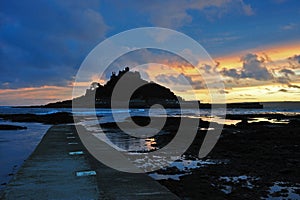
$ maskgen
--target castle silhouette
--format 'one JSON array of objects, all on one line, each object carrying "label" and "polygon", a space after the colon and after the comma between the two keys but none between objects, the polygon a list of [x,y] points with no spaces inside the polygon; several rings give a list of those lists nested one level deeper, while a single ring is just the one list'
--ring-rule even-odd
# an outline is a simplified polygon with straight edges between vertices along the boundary
[{"label": "castle silhouette", "polygon": [[[205,103],[204,104],[199,101],[186,101],[182,98],[180,96],[176,96],[169,88],[165,87],[154,82],[149,82],[142,79],[140,73],[135,71],[130,71],[129,67],[127,67],[123,70],[120,70],[118,73],[112,72],[110,79],[103,85],[97,82],[91,83],[90,88],[86,89],[85,94],[79,97],[69,100],[52,103],[46,105],[38,106],[30,106],[33,107],[62,108],[71,108],[73,103],[76,107],[99,108],[111,108],[111,100],[114,89],[119,80],[123,77],[122,81],[125,81],[124,88],[124,92],[126,92],[126,86],[129,86],[133,84],[143,85],[136,90],[135,90],[131,96],[129,102],[129,108],[148,108],[155,104],[159,104],[166,108],[181,108],[183,105],[183,108],[196,108],[194,107],[209,109],[211,108],[211,104]],[[263,108],[263,105],[257,102],[251,102],[247,103],[232,103],[226,104],[226,108],[243,108],[247,109],[251,108],[255,109],[259,109]],[[122,99],[118,99],[118,106],[121,108],[128,108],[128,100]],[[214,103],[215,107],[222,104],[215,104]]]},{"label": "castle silhouette", "polygon": [[[127,67],[123,70],[120,70],[117,75],[114,71],[109,80],[103,85],[96,82],[92,83],[89,89],[87,89],[85,94],[82,98],[95,98],[95,106],[98,107],[109,108],[111,105],[111,100],[113,91],[116,85],[121,78],[123,78],[123,80],[126,84],[123,86],[126,92],[126,86],[137,85],[143,85],[136,90],[135,90],[131,97],[129,102],[129,106],[133,108],[147,108],[155,104],[159,104],[167,108],[175,108],[179,107],[179,101],[185,101],[180,97],[175,95],[170,89],[158,84],[154,82],[149,82],[142,79],[140,73],[136,71],[130,71],[129,67]],[[126,100],[124,99],[119,99],[120,103],[120,107],[127,106],[121,103]]]}]

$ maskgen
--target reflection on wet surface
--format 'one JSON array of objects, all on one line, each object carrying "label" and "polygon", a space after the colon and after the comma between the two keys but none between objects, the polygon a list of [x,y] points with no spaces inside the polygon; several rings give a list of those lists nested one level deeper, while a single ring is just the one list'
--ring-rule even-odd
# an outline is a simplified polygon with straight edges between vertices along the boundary
[{"label": "reflection on wet surface", "polygon": [[[169,166],[162,169],[161,171],[150,173],[148,175],[156,180],[164,180],[169,179],[176,180],[180,180],[180,177],[183,176],[187,175],[192,174],[192,169],[195,169],[209,166],[210,165],[226,164],[230,161],[226,160],[213,160],[209,159],[203,160],[194,160],[186,159],[185,157],[181,157],[179,160],[175,161],[169,165]],[[158,161],[163,158],[158,159]]]},{"label": "reflection on wet surface", "polygon": [[99,132],[93,135],[97,136],[96,137],[105,142],[114,148],[120,151],[135,152],[146,152],[150,151],[155,150],[157,149],[156,144],[156,139],[154,138],[138,138],[125,134],[121,132],[112,132],[108,134],[104,133],[99,133]]},{"label": "reflection on wet surface", "polygon": [[171,174],[173,175],[166,174],[152,173],[148,175],[150,176],[150,177],[156,180],[165,180],[170,179],[179,181],[181,176],[184,176],[192,173],[184,174]]},{"label": "reflection on wet surface", "polygon": [[285,199],[300,199],[300,195],[298,191],[300,190],[300,184],[293,185],[289,183],[285,182],[274,182],[274,185],[269,188],[269,193],[267,198],[263,198],[261,199],[272,200],[281,200],[284,195]]},{"label": "reflection on wet surface", "polygon": [[27,127],[27,129],[21,130],[0,130],[0,169],[1,167],[0,174],[0,190],[4,188],[7,183],[19,169],[23,162],[33,151],[49,127],[49,125],[44,125],[37,123],[21,123],[11,122],[0,120],[0,124],[5,124],[23,126]]},{"label": "reflection on wet surface", "polygon": [[235,125],[240,122],[241,122],[241,120],[237,120],[225,119],[225,120],[217,116],[213,117],[207,116],[201,116],[200,119],[202,119],[204,121],[213,122],[226,125]]},{"label": "reflection on wet surface", "polygon": [[220,190],[226,194],[230,194],[232,192],[233,188],[234,185],[236,184],[249,189],[253,189],[255,181],[259,180],[261,178],[244,175],[240,175],[242,176],[234,176],[230,177],[226,176],[220,177],[219,180],[222,184],[218,185],[218,186],[214,184],[214,186],[216,186],[221,189]]},{"label": "reflection on wet surface", "polygon": [[258,118],[253,118],[249,119],[249,123],[260,122],[268,122],[276,124],[288,124],[289,122],[289,120],[287,119],[279,119],[281,120],[275,119],[271,119],[260,117],[256,117]]},{"label": "reflection on wet surface", "polygon": [[148,138],[150,139],[145,139],[145,145],[148,150],[154,150],[158,148],[154,146],[157,144],[155,138]]}]

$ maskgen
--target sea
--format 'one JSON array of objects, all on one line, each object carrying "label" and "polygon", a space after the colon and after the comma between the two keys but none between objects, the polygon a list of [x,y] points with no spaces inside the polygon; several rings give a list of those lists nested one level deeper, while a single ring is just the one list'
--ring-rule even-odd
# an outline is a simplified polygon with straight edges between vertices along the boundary
[{"label": "sea", "polygon": [[[9,124],[13,125],[26,126],[28,129],[20,130],[0,130],[0,190],[4,188],[9,181],[18,170],[25,160],[29,157],[41,140],[44,135],[51,126],[39,123],[19,123],[7,121],[0,119],[0,124]],[[114,121],[113,113],[118,113],[120,117],[117,119],[121,121],[126,119],[128,110],[122,109],[111,110],[109,109],[95,109],[97,110],[81,109],[73,110],[70,108],[22,108],[7,106],[0,106],[0,114],[35,114],[40,115],[61,112],[69,112],[75,115],[81,115],[86,117],[86,122],[81,122],[92,131],[97,132],[93,125],[99,123],[99,121],[90,121],[87,116],[96,114],[98,116],[102,116],[100,122],[101,123]],[[264,107],[263,109],[230,109],[226,110],[226,114],[248,114],[271,113],[279,113],[289,115],[296,115],[300,114],[300,102],[270,102],[266,103],[262,103]],[[181,116],[195,118],[199,118],[210,121],[219,122],[219,116],[211,116],[211,111],[208,109],[203,109],[199,111],[188,109],[183,110],[177,109],[168,109],[164,111],[158,109],[150,112],[152,116]],[[111,134],[111,137],[117,138],[118,144],[123,151],[143,151],[152,150],[154,141],[153,140],[139,139],[135,138],[128,141],[128,137],[123,138],[116,134]],[[131,116],[149,116],[149,109],[131,109],[129,112]],[[225,120],[224,124],[235,124],[239,122],[239,120]],[[257,119],[260,120],[269,120],[267,119]],[[110,138],[110,140],[114,140],[114,138]],[[123,113],[124,113],[124,117],[122,118]]]}]

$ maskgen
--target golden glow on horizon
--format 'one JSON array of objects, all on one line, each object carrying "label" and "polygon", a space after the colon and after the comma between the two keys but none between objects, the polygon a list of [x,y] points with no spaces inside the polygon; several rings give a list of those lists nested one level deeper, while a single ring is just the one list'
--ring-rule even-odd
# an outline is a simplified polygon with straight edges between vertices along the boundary
[{"label": "golden glow on horizon", "polygon": [[[249,50],[221,57],[215,59],[215,61],[219,63],[218,67],[219,71],[223,68],[231,68],[240,69],[243,64],[240,58],[248,53],[252,53],[264,58],[266,61],[266,66],[274,76],[274,79],[264,81],[260,81],[252,79],[243,79],[245,80],[234,79],[230,81],[231,78],[224,77],[226,90],[225,90],[227,102],[241,102],[274,101],[300,101],[299,95],[300,93],[298,86],[300,86],[299,67],[294,68],[295,75],[292,75],[294,79],[289,81],[290,77],[286,77],[289,82],[285,83],[280,83],[276,81],[278,75],[277,71],[284,69],[289,66],[289,62],[287,59],[300,54],[300,42],[291,43],[282,45],[276,45],[258,49]],[[148,74],[152,78],[163,73],[168,75],[173,73],[168,68],[161,68],[154,66],[149,67]],[[196,98],[204,102],[211,102],[210,95],[206,89],[202,89],[200,90],[196,90]],[[187,100],[194,100],[195,96],[190,95],[191,91],[185,91],[179,90],[174,92],[180,96],[181,96]],[[178,71],[191,76],[194,82],[195,78],[193,75],[197,74],[193,69],[186,67],[181,67]],[[177,63],[169,64],[170,68],[176,68]],[[294,85],[294,87],[289,87],[289,85]],[[170,87],[173,89],[177,87]],[[162,85],[169,86],[164,84]]]},{"label": "golden glow on horizon", "polygon": [[[252,79],[246,79],[241,82],[237,79],[233,79],[232,82],[228,81],[225,77],[226,85],[225,95],[228,102],[238,102],[291,101],[300,101],[299,95],[300,93],[300,69],[298,65],[293,69],[295,73],[294,79],[289,81],[289,85],[272,81],[259,81]],[[70,83],[67,87],[48,86],[13,89],[0,89],[0,105],[38,105],[72,98],[72,91],[74,86],[82,87],[82,93],[74,96],[82,96],[93,80],[104,84],[105,82],[97,77],[92,77],[90,82],[76,83]],[[235,54],[214,58],[215,61],[219,63],[218,69],[227,68],[234,68],[238,69],[242,67],[241,57],[249,53],[253,53],[268,59],[271,68],[277,70],[284,69],[288,62],[286,59],[300,54],[300,42],[288,43],[290,44],[276,45],[258,49],[247,50]],[[150,80],[157,82],[155,79],[158,75],[172,75],[175,77],[182,73],[188,76],[194,81],[201,81],[201,77],[197,75],[197,71],[193,68],[179,63],[171,63],[168,61],[162,61],[161,64],[148,64],[147,70],[144,68],[140,68],[147,72]],[[196,89],[196,97],[184,87],[179,84],[174,86],[174,84],[170,83],[168,84],[162,84],[167,87],[172,85],[171,89],[175,88],[176,89],[175,93],[187,100],[199,99],[203,102],[210,102],[210,96],[207,90],[203,89]],[[139,71],[138,69],[132,69]]]},{"label": "golden glow on horizon", "polygon": [[0,105],[38,105],[45,104],[50,102],[54,102],[64,100],[71,99],[72,93],[72,87],[68,87],[48,86],[44,86],[40,87],[31,87],[27,88],[9,89],[0,89]]},{"label": "golden glow on horizon", "polygon": [[220,63],[220,67],[225,68],[235,68],[240,66],[241,64],[241,57],[242,57],[248,53],[254,53],[260,56],[265,57],[267,54],[267,57],[274,61],[275,60],[280,60],[285,59],[291,57],[295,55],[299,55],[300,53],[300,42],[295,42],[291,43],[279,45],[276,45],[270,46],[263,48],[252,49],[246,50],[229,55],[213,58],[216,61]]},{"label": "golden glow on horizon", "polygon": [[228,103],[229,102],[258,102],[279,101],[299,101],[299,89],[293,88],[289,88],[285,86],[278,84],[274,85],[268,85],[264,86],[252,87],[233,88],[230,92],[230,93],[226,95]]}]

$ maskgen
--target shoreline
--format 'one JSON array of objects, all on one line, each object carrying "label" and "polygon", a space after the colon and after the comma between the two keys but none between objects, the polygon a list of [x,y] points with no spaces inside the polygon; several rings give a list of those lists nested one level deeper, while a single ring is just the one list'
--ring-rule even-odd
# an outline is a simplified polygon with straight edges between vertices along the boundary
[{"label": "shoreline", "polygon": [[[208,155],[204,160],[213,161],[227,160],[227,163],[214,164],[204,167],[189,170],[190,174],[180,176],[179,181],[169,179],[167,180],[160,180],[159,182],[167,187],[181,198],[200,199],[265,199],[281,198],[292,199],[300,199],[300,184],[299,180],[300,172],[299,168],[300,160],[300,129],[299,124],[300,120],[300,116],[265,115],[268,120],[276,119],[274,122],[266,121],[256,121],[252,122],[247,118],[235,125],[225,125],[220,138],[213,150]],[[197,155],[201,143],[196,139],[189,149],[189,155]],[[163,171],[164,174],[178,174],[175,169],[170,168]],[[250,117],[245,114],[244,118]],[[288,118],[290,121],[283,121]]]},{"label": "shoreline", "polygon": [[[258,102],[252,102],[232,103],[222,104],[214,103],[216,104],[203,103],[197,102],[199,109],[211,109],[212,107],[217,108],[223,108],[225,107],[231,109],[262,109],[264,108],[262,103]],[[21,106],[15,106],[15,108],[72,108],[72,102],[71,100],[67,100],[61,102],[51,103],[44,105]],[[152,106],[150,105],[136,105],[132,103],[129,105],[130,109],[148,109]],[[95,104],[95,108],[111,109],[110,103],[106,102],[108,103],[102,104]],[[182,102],[184,108],[194,108],[194,106],[195,102],[191,103],[188,101],[184,102]],[[180,109],[180,105],[179,104],[173,105],[167,105],[161,104],[167,109]],[[84,105],[86,104],[79,105],[75,105],[79,108],[92,108],[92,107]],[[117,108],[121,109],[127,109],[127,107],[121,103],[120,107]],[[158,102],[159,105],[162,102]]]},{"label": "shoreline", "polygon": [[[197,167],[180,167],[185,160],[180,160],[174,165],[154,172],[154,177],[166,177],[157,180],[163,185],[167,187],[182,199],[262,199],[283,198],[300,199],[300,183],[298,179],[300,172],[299,168],[300,160],[300,129],[299,125],[300,119],[300,115],[266,114],[246,114],[244,115],[228,115],[229,119],[238,119],[241,121],[234,125],[225,125],[220,138],[213,150],[203,159],[198,159],[197,157],[204,137],[207,132],[208,122],[200,121],[200,125],[199,130],[195,139],[184,155],[187,162],[196,163]],[[177,118],[173,118],[168,121],[163,129],[165,133],[169,132],[158,137],[154,136],[155,141],[154,147],[162,147],[171,141],[176,131],[176,127],[179,123]],[[106,128],[107,133],[114,131],[121,132],[115,123],[107,123],[101,125]],[[136,117],[135,122],[142,124],[147,122],[147,117]]]},{"label": "shoreline", "polygon": [[[93,198],[98,188],[94,187],[87,183],[94,181],[92,179],[76,180],[74,175],[75,171],[88,166],[86,161],[81,158],[77,160],[68,159],[68,151],[75,147],[68,147],[66,138],[65,140],[65,134],[70,131],[62,126],[51,126],[48,130],[40,142],[32,153],[24,162],[21,166],[18,171],[3,190],[1,195],[1,199],[24,199],[28,198],[39,199],[47,199],[51,198],[56,199],[70,199],[72,192],[77,192],[78,196],[85,196]],[[82,188],[92,190],[91,194],[85,193],[84,191],[80,194],[81,188],[76,185],[86,186]],[[69,184],[69,191],[62,188]],[[52,178],[56,176],[58,178]]]},{"label": "shoreline", "polygon": [[[89,168],[97,172],[96,181],[101,195],[105,195],[109,194],[113,196],[117,194],[126,196],[129,189],[124,187],[123,183],[111,180],[111,176],[116,177],[120,180],[132,182],[134,185],[138,179],[142,183],[151,179],[150,182],[160,188],[162,184],[182,199],[186,198],[195,199],[203,198],[230,199],[249,199],[254,196],[256,198],[286,197],[288,192],[300,196],[300,183],[296,180],[300,173],[297,167],[300,163],[300,145],[296,142],[300,141],[299,128],[300,115],[272,114],[231,114],[226,117],[232,120],[241,120],[236,125],[225,125],[220,138],[217,144],[209,155],[202,162],[211,162],[223,160],[228,160],[228,162],[221,162],[207,166],[202,166],[192,169],[181,170],[174,167],[159,170],[155,172],[159,175],[171,176],[165,180],[161,180],[155,181],[145,174],[139,175],[122,173],[107,167],[95,160],[92,156],[87,153],[83,156]],[[189,159],[197,159],[198,152],[204,135],[207,133],[208,122],[200,120],[200,124],[199,131],[193,143],[184,155]],[[155,143],[153,147],[162,147],[171,140],[175,133],[177,128],[179,118],[170,118],[166,124],[165,131],[170,133],[161,135],[155,138]],[[116,128],[114,123],[105,123],[100,125],[106,129],[107,134],[113,131],[120,132]],[[139,124],[147,124],[148,117],[137,117],[133,119]],[[66,125],[60,125],[54,127],[69,127],[71,131],[75,133],[74,126]],[[73,149],[86,151],[77,137],[75,142],[78,142],[80,149]],[[270,192],[273,187],[283,187],[282,191]],[[179,180],[172,180],[173,175],[177,176]],[[24,119],[24,115],[20,118],[17,114],[18,120]],[[132,189],[132,194],[140,189]],[[112,190],[112,183],[114,184],[116,190]],[[65,145],[68,141],[64,134]],[[108,199],[113,199],[110,195]],[[72,145],[68,147],[77,147]],[[267,169],[273,169],[269,172]],[[125,189],[126,193],[122,193]]]}]

